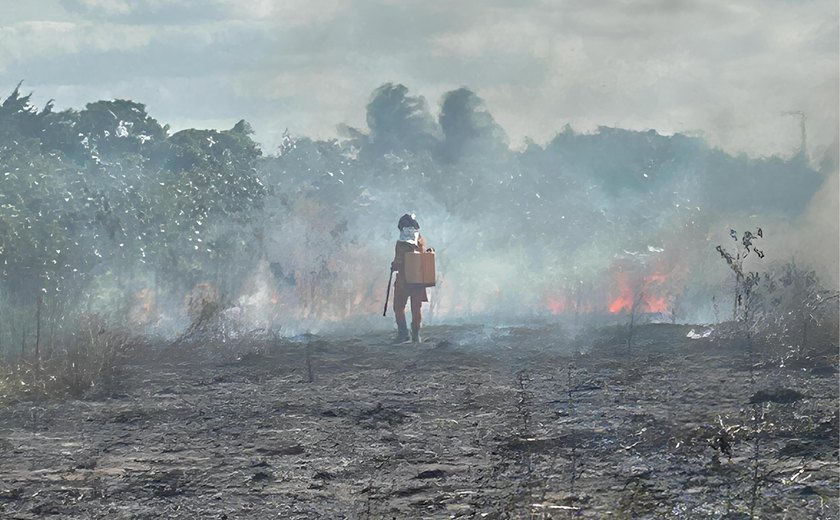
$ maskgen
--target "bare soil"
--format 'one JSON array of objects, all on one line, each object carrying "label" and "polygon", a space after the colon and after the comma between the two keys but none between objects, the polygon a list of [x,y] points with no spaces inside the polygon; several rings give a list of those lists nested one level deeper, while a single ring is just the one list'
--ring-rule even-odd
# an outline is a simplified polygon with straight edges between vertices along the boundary
[{"label": "bare soil", "polygon": [[225,362],[196,355],[193,347],[162,348],[125,368],[121,393],[105,399],[10,403],[0,408],[0,517],[9,519],[54,518],[312,519],[325,518],[767,518],[838,519],[838,383],[836,355],[781,368],[777,359],[750,353],[738,343],[686,338],[687,326],[649,325],[639,329],[632,350],[607,331],[588,331],[572,339],[554,325],[525,327],[441,326],[424,330],[429,337],[423,344],[390,344],[390,334],[311,337],[273,343]]}]

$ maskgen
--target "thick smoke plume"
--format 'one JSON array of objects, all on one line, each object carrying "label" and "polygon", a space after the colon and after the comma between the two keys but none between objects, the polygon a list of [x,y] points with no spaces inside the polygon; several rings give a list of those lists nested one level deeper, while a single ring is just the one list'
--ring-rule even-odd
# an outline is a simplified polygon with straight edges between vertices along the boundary
[{"label": "thick smoke plume", "polygon": [[[430,113],[425,99],[411,96],[404,86],[387,84],[374,91],[367,108],[368,130],[344,128],[346,139],[321,143],[290,136],[281,153],[262,164],[270,184],[296,186],[295,209],[265,232],[278,243],[268,260],[280,270],[300,272],[317,265],[311,284],[324,292],[314,298],[325,316],[341,317],[340,306],[350,304],[346,312],[373,316],[382,299],[399,214],[417,212],[423,232],[438,252],[440,283],[432,292],[431,319],[450,320],[473,316],[502,322],[530,316],[561,314],[615,315],[629,310],[629,302],[641,291],[642,310],[666,319],[713,321],[715,303],[732,298],[727,270],[713,247],[729,239],[730,229],[765,227],[769,259],[780,261],[795,257],[817,268],[828,283],[836,283],[836,248],[793,247],[783,238],[798,230],[824,236],[836,206],[819,199],[818,189],[830,191],[831,176],[825,168],[813,168],[804,153],[787,158],[746,159],[709,148],[702,140],[681,135],[668,136],[603,127],[593,134],[579,134],[567,126],[545,147],[532,144],[520,152],[509,149],[504,133],[475,93],[463,88],[444,95],[437,115]],[[289,228],[309,238],[289,244]]]},{"label": "thick smoke plume", "polygon": [[335,326],[392,327],[381,315],[399,215],[416,212],[424,236],[437,251],[439,283],[430,293],[427,323],[480,320],[501,324],[527,319],[561,317],[618,319],[637,310],[655,319],[698,322],[725,319],[733,297],[731,273],[714,248],[731,240],[730,231],[763,229],[765,258],[748,267],[764,271],[791,260],[814,269],[829,288],[837,286],[837,146],[825,157],[809,158],[804,149],[794,156],[753,159],[729,155],[694,137],[600,127],[595,133],[579,133],[559,121],[556,137],[544,146],[533,143],[515,151],[479,96],[465,87],[445,94],[436,108],[401,84],[386,84],[374,91],[367,105],[367,128],[341,127],[341,139],[319,140],[287,134],[279,150],[260,152],[245,121],[226,131],[186,130],[172,135],[137,103],[120,101],[90,103],[84,110],[54,113],[50,105],[38,111],[17,90],[3,103],[3,217],[4,300],[22,313],[30,313],[39,292],[55,316],[62,316],[66,301],[83,301],[76,311],[116,314],[161,333],[178,334],[211,314],[233,327],[273,329],[292,334]]}]

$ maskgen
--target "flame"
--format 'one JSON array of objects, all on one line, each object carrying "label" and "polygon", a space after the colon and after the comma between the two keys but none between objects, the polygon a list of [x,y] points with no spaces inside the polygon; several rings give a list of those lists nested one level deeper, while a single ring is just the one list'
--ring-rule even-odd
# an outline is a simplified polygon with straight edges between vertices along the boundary
[{"label": "flame", "polygon": [[617,272],[615,275],[619,293],[617,296],[613,297],[608,306],[609,313],[616,314],[623,311],[632,311],[634,302],[634,292],[627,274],[623,272]]},{"label": "flame", "polygon": [[553,315],[556,315],[565,312],[566,308],[566,304],[563,300],[552,297],[549,297],[547,302],[548,308]]},{"label": "flame", "polygon": [[156,310],[156,298],[154,292],[148,288],[144,288],[134,295],[130,311],[131,320],[138,324],[145,325],[153,324],[159,321],[161,317]]},{"label": "flame", "polygon": [[651,297],[646,298],[645,303],[648,312],[655,313],[667,313],[669,309],[667,302],[665,297],[649,296]]},{"label": "flame", "polygon": [[655,273],[645,277],[645,285],[652,284],[661,284],[668,280],[668,275],[661,273]]},{"label": "flame", "polygon": [[[641,312],[652,313],[667,313],[669,308],[667,297],[661,294],[661,285],[669,279],[666,274],[656,273],[645,276],[640,283],[636,284],[635,290],[626,273],[616,273],[619,294],[611,300],[608,309],[610,313],[615,314],[625,311],[632,312],[635,300]],[[642,290],[641,301],[638,301],[636,291]]]},{"label": "flame", "polygon": [[620,312],[624,310],[631,311],[633,304],[633,296],[631,291],[626,294],[622,294],[615,298],[610,304],[608,308],[610,313],[615,314]]}]

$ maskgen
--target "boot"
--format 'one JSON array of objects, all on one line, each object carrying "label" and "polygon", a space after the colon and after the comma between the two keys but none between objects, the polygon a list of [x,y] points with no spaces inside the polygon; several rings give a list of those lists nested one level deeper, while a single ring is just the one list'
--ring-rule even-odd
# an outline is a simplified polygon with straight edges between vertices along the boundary
[{"label": "boot", "polygon": [[398,331],[396,339],[396,343],[400,343],[408,341],[409,335],[407,327],[403,325],[398,325]]},{"label": "boot", "polygon": [[411,338],[412,342],[416,343],[420,343],[422,340],[420,336],[419,335],[419,327],[416,327],[412,326],[411,331]]}]

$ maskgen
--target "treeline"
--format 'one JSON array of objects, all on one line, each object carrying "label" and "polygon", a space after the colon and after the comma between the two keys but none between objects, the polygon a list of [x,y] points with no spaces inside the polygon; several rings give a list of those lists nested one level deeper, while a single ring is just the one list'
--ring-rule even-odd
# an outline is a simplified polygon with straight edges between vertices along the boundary
[{"label": "treeline", "polygon": [[[449,257],[464,265],[491,251],[506,251],[490,269],[503,270],[502,264],[521,263],[531,274],[514,284],[573,284],[614,264],[615,252],[640,250],[686,232],[705,234],[711,222],[724,214],[798,215],[824,178],[800,156],[754,160],[728,155],[693,137],[607,128],[581,135],[566,127],[545,147],[531,142],[523,150],[512,150],[503,131],[477,95],[465,88],[446,93],[435,116],[422,97],[412,96],[403,85],[386,84],[374,91],[367,106],[367,129],[342,127],[340,138],[321,141],[287,134],[280,148],[264,156],[245,120],[224,131],[191,129],[174,132],[147,113],[144,104],[126,100],[94,101],[81,110],[54,111],[52,102],[39,109],[17,87],[0,105],[0,297],[7,319],[0,332],[5,352],[16,351],[21,337],[34,334],[36,311],[59,325],[72,311],[129,316],[136,305],[156,308],[149,312],[158,318],[165,301],[173,312],[189,313],[189,297],[212,298],[220,309],[245,305],[237,299],[260,292],[254,273],[267,265],[270,289],[264,300],[279,306],[277,314],[339,317],[377,307],[379,290],[374,259],[385,264],[395,218],[406,209],[420,209],[435,227],[438,243],[451,246]],[[457,295],[472,286],[471,300],[488,291],[453,264],[449,270],[451,294],[440,290],[450,309],[471,310]],[[141,290],[153,295],[153,303],[136,301]]]},{"label": "treeline", "polygon": [[444,94],[439,114],[434,118],[423,98],[411,96],[403,85],[385,84],[374,92],[367,108],[367,130],[344,127],[342,138],[326,141],[290,136],[277,155],[264,158],[261,166],[273,185],[309,186],[322,197],[344,207],[376,191],[386,199],[417,200],[411,207],[441,206],[448,216],[472,222],[486,222],[485,241],[532,245],[536,241],[572,252],[607,230],[617,248],[637,248],[640,236],[655,238],[664,226],[675,229],[691,221],[707,224],[711,216],[749,214],[796,216],[803,210],[825,177],[811,167],[801,153],[789,158],[747,159],[710,148],[703,140],[683,135],[664,136],[653,131],[641,132],[603,127],[593,134],[579,134],[567,126],[545,147],[531,142],[522,150],[511,150],[504,130],[497,124],[479,97],[464,88]]},{"label": "treeline", "polygon": [[189,129],[174,133],[147,114],[144,105],[124,100],[91,102],[82,110],[53,111],[52,102],[37,110],[17,88],[0,106],[0,293],[4,317],[0,334],[7,352],[43,328],[45,338],[82,311],[103,311],[125,318],[140,275],[160,286],[183,292],[211,272],[227,270],[235,263],[231,255],[243,245],[237,233],[224,233],[225,225],[241,226],[261,203],[265,190],[255,170],[261,153],[244,120],[227,131]]}]

